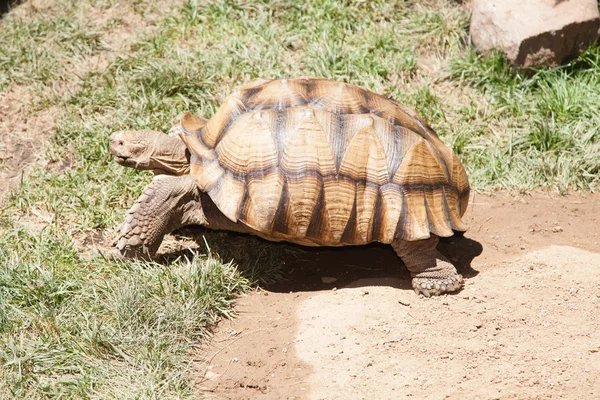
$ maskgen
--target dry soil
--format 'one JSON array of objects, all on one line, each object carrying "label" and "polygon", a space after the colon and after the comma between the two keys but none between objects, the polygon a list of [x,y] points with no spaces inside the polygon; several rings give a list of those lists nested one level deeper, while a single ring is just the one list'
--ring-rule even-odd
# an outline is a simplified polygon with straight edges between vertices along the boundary
[{"label": "dry soil", "polygon": [[472,228],[463,236],[444,240],[438,248],[453,260],[466,279],[465,289],[456,294],[427,299],[412,293],[408,273],[391,250],[384,246],[312,251],[290,265],[291,275],[288,281],[253,293],[239,300],[236,320],[222,322],[210,343],[204,344],[196,355],[195,377],[198,391],[209,398],[224,399],[565,399],[600,398],[600,196],[578,197],[554,197],[545,195],[517,196],[498,194],[493,197],[474,195],[466,218]]}]

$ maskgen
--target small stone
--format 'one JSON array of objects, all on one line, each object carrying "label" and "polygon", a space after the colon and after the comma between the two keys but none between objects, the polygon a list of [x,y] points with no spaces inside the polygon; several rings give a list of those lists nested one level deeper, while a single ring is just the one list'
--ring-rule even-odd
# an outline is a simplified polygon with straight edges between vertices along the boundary
[{"label": "small stone", "polygon": [[553,227],[552,230],[552,231],[556,233],[564,231],[562,227],[557,225],[558,226]]},{"label": "small stone", "polygon": [[520,248],[521,250],[525,250],[525,246],[523,245],[521,245]]},{"label": "small stone", "polygon": [[336,282],[337,280],[337,278],[333,277],[321,277],[322,282],[326,284],[330,284]]},{"label": "small stone", "polygon": [[207,371],[205,374],[205,378],[206,378],[212,381],[212,380],[216,380],[220,375],[211,371]]}]

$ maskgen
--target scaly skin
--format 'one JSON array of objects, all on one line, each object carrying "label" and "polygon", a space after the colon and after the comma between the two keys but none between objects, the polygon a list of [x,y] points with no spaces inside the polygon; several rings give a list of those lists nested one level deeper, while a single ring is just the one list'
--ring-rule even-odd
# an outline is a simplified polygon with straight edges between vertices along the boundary
[{"label": "scaly skin", "polygon": [[123,256],[130,258],[150,259],[154,257],[163,239],[165,234],[186,225],[203,225],[206,221],[200,201],[199,190],[190,175],[179,176],[157,175],[145,189],[143,193],[127,213],[124,221],[119,228],[119,238],[116,243],[116,247]]},{"label": "scaly skin", "polygon": [[436,249],[439,238],[433,235],[428,239],[410,242],[399,240],[394,241],[392,245],[397,254],[403,261],[411,273],[413,290],[418,294],[422,294],[427,297],[434,295],[440,295],[444,293],[456,291],[462,288],[463,284],[463,277],[458,273],[453,265]]},{"label": "scaly skin", "polygon": [[219,211],[208,195],[200,191],[190,175],[179,176],[157,175],[127,213],[124,221],[118,229],[119,237],[114,244],[121,256],[129,258],[151,259],[155,257],[157,251],[165,235],[179,228],[189,225],[201,225],[214,229],[220,229],[239,232],[249,232],[243,224],[232,222]]}]

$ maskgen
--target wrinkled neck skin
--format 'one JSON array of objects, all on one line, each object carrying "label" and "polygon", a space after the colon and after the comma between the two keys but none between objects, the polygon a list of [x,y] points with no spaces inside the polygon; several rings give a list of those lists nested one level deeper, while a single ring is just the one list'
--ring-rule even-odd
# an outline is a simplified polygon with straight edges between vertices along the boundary
[{"label": "wrinkled neck skin", "polygon": [[190,159],[190,154],[184,143],[178,138],[162,134],[154,143],[149,144],[148,169],[152,169],[155,175],[160,174],[184,175],[189,173]]}]

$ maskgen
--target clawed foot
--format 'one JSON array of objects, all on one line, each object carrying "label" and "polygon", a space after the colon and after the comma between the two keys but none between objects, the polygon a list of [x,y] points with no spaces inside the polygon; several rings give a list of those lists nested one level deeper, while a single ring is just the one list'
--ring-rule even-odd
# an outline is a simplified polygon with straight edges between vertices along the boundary
[{"label": "clawed foot", "polygon": [[462,288],[464,282],[462,275],[455,273],[454,275],[443,278],[423,277],[416,277],[412,279],[412,284],[413,288],[417,294],[422,294],[426,297],[430,297],[433,295],[440,295],[444,293],[456,291]]},{"label": "clawed foot", "polygon": [[[113,245],[115,248],[113,254],[121,258],[136,259],[144,260],[148,261],[152,259],[152,255],[145,245],[141,244],[139,237],[135,237],[131,238],[122,237],[113,243]],[[133,241],[134,246],[129,242]]]}]

